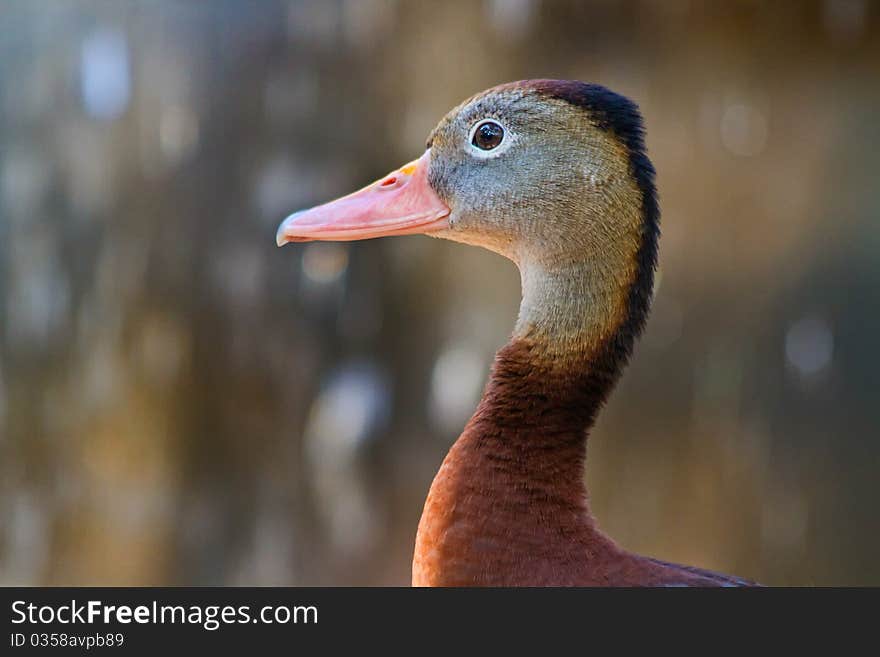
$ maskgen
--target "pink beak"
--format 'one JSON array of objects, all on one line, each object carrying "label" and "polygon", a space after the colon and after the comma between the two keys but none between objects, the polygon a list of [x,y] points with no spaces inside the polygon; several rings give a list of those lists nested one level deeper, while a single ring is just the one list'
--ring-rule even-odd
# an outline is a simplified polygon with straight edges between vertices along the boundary
[{"label": "pink beak", "polygon": [[339,199],[293,214],[284,220],[277,231],[276,240],[279,247],[289,242],[322,240],[327,241],[347,241],[389,236],[432,232],[445,227],[450,210],[437,195],[428,183],[427,174],[430,150],[427,150],[421,157],[362,189]]}]

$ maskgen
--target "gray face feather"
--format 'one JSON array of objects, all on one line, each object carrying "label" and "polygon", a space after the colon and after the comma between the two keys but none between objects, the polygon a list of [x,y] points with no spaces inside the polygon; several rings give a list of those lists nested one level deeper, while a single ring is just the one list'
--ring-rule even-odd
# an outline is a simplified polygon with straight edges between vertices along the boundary
[{"label": "gray face feather", "polygon": [[[522,267],[525,263],[580,262],[600,254],[596,252],[615,247],[616,238],[627,240],[638,230],[640,201],[629,171],[626,151],[611,134],[595,126],[586,112],[561,100],[550,98],[526,87],[500,87],[469,100],[450,112],[436,127],[429,140],[431,151],[429,181],[442,199],[451,207],[450,228],[437,236],[481,246],[508,256]],[[471,144],[473,127],[487,118],[496,121],[506,130],[502,143],[492,151],[482,151]]]}]

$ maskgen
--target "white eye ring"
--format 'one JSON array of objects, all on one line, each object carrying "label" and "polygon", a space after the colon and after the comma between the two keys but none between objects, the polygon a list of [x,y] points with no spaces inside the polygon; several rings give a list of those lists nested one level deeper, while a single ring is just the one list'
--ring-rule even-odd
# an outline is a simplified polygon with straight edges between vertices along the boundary
[{"label": "white eye ring", "polygon": [[[467,144],[468,144],[471,154],[482,159],[488,159],[496,157],[505,152],[510,146],[515,138],[514,134],[499,120],[493,117],[485,117],[476,122],[469,131]],[[489,150],[485,150],[474,145],[474,137],[478,129],[486,123],[494,123],[501,127],[503,134],[502,140],[496,147]]]}]

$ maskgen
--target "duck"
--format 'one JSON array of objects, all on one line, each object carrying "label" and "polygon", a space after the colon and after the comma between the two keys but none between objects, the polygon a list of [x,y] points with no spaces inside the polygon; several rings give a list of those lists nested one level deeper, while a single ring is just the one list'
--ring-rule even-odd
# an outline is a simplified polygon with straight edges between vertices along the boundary
[{"label": "duck", "polygon": [[643,119],[635,102],[598,84],[569,80],[538,79],[507,83],[476,94],[449,112],[431,132],[423,155],[354,193],[286,217],[277,230],[277,245],[314,240],[341,241],[419,234],[482,247],[510,259],[520,270],[522,299],[510,340],[496,353],[482,397],[473,415],[443,461],[428,492],[416,535],[412,571],[412,586],[655,586],[752,586],[750,580],[634,554],[601,531],[590,509],[585,481],[586,449],[591,427],[630,358],[649,314],[658,259],[660,216],[654,168],[646,152]]}]

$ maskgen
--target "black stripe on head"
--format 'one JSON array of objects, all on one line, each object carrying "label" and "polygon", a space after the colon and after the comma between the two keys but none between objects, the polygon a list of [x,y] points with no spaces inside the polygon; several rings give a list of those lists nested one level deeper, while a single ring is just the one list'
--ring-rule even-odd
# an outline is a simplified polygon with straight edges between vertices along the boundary
[{"label": "black stripe on head", "polygon": [[540,94],[559,99],[584,109],[598,128],[611,132],[627,150],[631,174],[641,194],[643,226],[642,243],[637,254],[637,273],[628,301],[628,315],[617,337],[617,348],[625,351],[624,358],[628,357],[635,339],[643,330],[652,298],[654,272],[657,264],[660,227],[660,213],[655,184],[655,170],[645,151],[643,121],[638,106],[631,100],[600,85],[568,80],[535,80],[519,83],[524,87],[533,89]]}]

